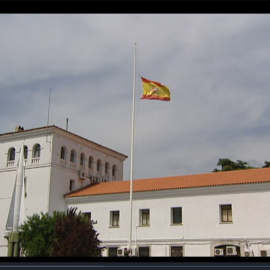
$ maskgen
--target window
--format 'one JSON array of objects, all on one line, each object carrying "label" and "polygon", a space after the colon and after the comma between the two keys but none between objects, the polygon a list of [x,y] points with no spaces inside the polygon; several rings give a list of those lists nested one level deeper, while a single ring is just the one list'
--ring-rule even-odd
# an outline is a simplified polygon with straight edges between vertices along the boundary
[{"label": "window", "polygon": [[182,207],[175,207],[171,208],[171,223],[174,224],[182,224]]},{"label": "window", "polygon": [[267,257],[267,252],[268,254],[267,250],[260,250],[260,253],[261,257]]},{"label": "window", "polygon": [[119,227],[119,211],[111,211],[110,214],[110,226],[113,227]]},{"label": "window", "polygon": [[72,191],[74,190],[75,186],[75,180],[70,180],[69,190]]},{"label": "window", "polygon": [[232,205],[230,204],[226,204],[228,205],[220,205],[220,216],[221,222],[232,222]]},{"label": "window", "polygon": [[27,159],[28,155],[28,147],[24,145],[24,159]]},{"label": "window", "polygon": [[116,165],[113,165],[112,170],[112,176],[115,177],[116,177],[117,172],[117,168]]},{"label": "window", "polygon": [[105,174],[108,174],[109,172],[109,164],[110,163],[106,162],[105,167]]},{"label": "window", "polygon": [[118,247],[109,247],[108,250],[108,257],[117,257],[117,251]]},{"label": "window", "polygon": [[148,209],[141,209],[140,212],[140,225],[145,226],[149,226],[150,224],[150,210]]},{"label": "window", "polygon": [[8,154],[8,161],[14,161],[15,159],[15,148],[10,148]]},{"label": "window", "polygon": [[67,159],[66,158],[66,151],[65,147],[62,146],[61,149],[60,158],[63,160]]},{"label": "window", "polygon": [[80,165],[83,166],[84,166],[85,162],[85,157],[84,153],[81,153],[80,158]]},{"label": "window", "polygon": [[36,144],[33,146],[32,155],[32,164],[35,164],[39,163],[40,159],[41,148],[40,144]]},{"label": "window", "polygon": [[73,150],[71,150],[70,158],[70,162],[75,163],[75,151]]},{"label": "window", "polygon": [[41,148],[39,144],[36,144],[33,148],[33,158],[40,158],[40,154]]},{"label": "window", "polygon": [[149,247],[139,247],[139,257],[149,257],[150,255],[149,251]]},{"label": "window", "polygon": [[93,157],[91,157],[93,156],[89,157],[88,164],[88,168],[91,169],[93,168]]},{"label": "window", "polygon": [[91,212],[84,212],[82,213],[85,217],[86,215],[89,219],[90,222],[91,220]]},{"label": "window", "polygon": [[183,257],[183,247],[181,246],[171,246],[171,257]]},{"label": "window", "polygon": [[100,172],[101,170],[101,160],[98,160],[97,163],[97,171]]}]

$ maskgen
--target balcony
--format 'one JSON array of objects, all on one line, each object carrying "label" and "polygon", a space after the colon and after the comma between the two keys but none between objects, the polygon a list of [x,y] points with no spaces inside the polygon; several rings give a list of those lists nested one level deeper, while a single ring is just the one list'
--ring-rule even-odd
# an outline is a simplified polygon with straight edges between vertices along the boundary
[{"label": "balcony", "polygon": [[40,158],[38,157],[36,158],[32,158],[32,165],[39,164]]},{"label": "balcony", "polygon": [[15,161],[13,160],[9,161],[7,161],[7,168],[14,167],[15,165]]}]

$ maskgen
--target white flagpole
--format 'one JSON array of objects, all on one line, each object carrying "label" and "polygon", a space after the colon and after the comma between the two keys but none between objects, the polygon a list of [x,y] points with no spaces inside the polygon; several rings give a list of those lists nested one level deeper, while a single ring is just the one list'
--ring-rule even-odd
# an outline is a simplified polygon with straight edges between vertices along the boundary
[{"label": "white flagpole", "polygon": [[136,79],[136,44],[135,42],[134,59],[134,66],[133,85],[133,94],[132,113],[132,121],[131,148],[131,157],[130,176],[130,227],[129,244],[129,248],[131,251],[132,239],[132,221],[133,199],[132,197],[133,193],[133,165],[134,147],[134,131],[135,113],[135,97]]}]

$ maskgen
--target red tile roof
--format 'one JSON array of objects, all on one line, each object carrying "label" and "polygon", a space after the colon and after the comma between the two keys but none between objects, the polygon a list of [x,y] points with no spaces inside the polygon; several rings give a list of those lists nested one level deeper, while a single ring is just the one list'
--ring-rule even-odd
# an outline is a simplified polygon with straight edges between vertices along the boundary
[{"label": "red tile roof", "polygon": [[[252,169],[221,172],[216,172],[201,174],[157,178],[134,180],[133,183],[133,192],[139,192],[152,191],[176,189],[180,189],[193,188],[217,186],[230,185],[235,185],[259,183],[270,182],[270,168],[260,168],[256,169]],[[75,197],[99,195],[112,194],[125,193],[129,193],[130,185],[130,181],[118,181],[112,182],[98,183],[68,194],[64,197]]]}]

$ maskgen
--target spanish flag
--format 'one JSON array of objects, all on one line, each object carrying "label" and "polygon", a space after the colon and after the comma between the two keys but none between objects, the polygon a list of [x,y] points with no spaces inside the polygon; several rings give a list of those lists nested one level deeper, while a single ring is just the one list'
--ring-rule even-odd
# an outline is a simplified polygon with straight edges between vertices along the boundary
[{"label": "spanish flag", "polygon": [[170,92],[169,88],[165,86],[158,82],[149,80],[145,78],[141,77],[142,80],[143,94],[141,98],[142,99],[144,99],[170,101]]}]

